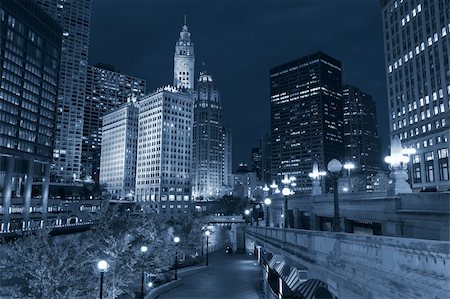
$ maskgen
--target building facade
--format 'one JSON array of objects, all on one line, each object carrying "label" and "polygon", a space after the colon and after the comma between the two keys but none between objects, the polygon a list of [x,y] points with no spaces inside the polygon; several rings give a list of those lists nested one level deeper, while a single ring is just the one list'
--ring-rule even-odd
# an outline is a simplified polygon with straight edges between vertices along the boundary
[{"label": "building facade", "polygon": [[53,155],[54,161],[52,172],[56,175],[57,181],[68,182],[80,179],[81,175],[81,162],[84,106],[85,100],[85,90],[88,56],[91,8],[91,0],[34,0],[37,4],[62,26],[63,30],[62,37],[61,59],[59,76],[58,103],[54,149]]},{"label": "building facade", "polygon": [[205,72],[202,72],[197,82],[196,91],[194,97],[193,147],[192,174],[192,192],[194,199],[201,198],[205,199],[210,198],[216,198],[220,196],[223,183],[224,150],[223,137],[222,105],[219,92],[215,86],[211,75]]},{"label": "building facade", "polygon": [[221,196],[226,195],[231,195],[233,185],[232,168],[232,132],[230,126],[223,126],[222,129],[223,155],[222,180],[223,178]]},{"label": "building facade", "polygon": [[262,149],[261,144],[259,147],[255,147],[251,149],[251,167],[252,171],[256,173],[257,180],[260,181],[262,180],[262,174],[263,176],[262,169],[263,169],[262,162]]},{"label": "building facade", "polygon": [[326,169],[327,162],[334,158],[341,159],[343,155],[342,130],[343,115],[342,110],[342,87],[341,62],[321,52],[318,52],[270,69],[271,121],[271,149],[272,153],[271,172],[272,179],[279,182],[286,176],[295,176],[297,180],[297,192],[310,192],[312,188],[312,183],[308,175],[312,170],[313,163],[317,162],[320,169]]},{"label": "building facade", "polygon": [[449,149],[449,127],[450,115],[449,110],[450,88],[450,38],[450,9],[448,1],[438,0],[421,1],[411,0],[381,0],[383,24],[386,72],[388,91],[388,100],[391,138],[398,137],[401,141],[404,147],[412,147],[416,149],[416,154],[411,156],[409,166],[412,170],[412,183],[413,189],[436,187],[440,190],[448,190],[450,186],[448,153]]},{"label": "building facade", "polygon": [[168,86],[157,90],[139,101],[139,128],[137,150],[136,187],[135,197],[136,201],[141,202],[149,209],[170,217],[175,217],[186,213],[190,210],[191,192],[192,138],[193,113],[193,102],[191,93]]},{"label": "building facade", "polygon": [[[62,28],[32,1],[0,1],[0,8],[0,163],[1,231],[5,232],[17,229],[25,229],[47,225],[48,195],[50,176],[50,164],[52,160],[57,99],[58,79],[61,46]],[[33,193],[33,184],[38,189]]]},{"label": "building facade", "polygon": [[100,164],[100,174],[99,178],[100,184],[105,184],[113,200],[133,200],[135,190],[137,150],[139,109],[136,103],[129,103],[118,109],[103,116],[102,135],[102,142]]},{"label": "building facade", "polygon": [[381,141],[378,135],[376,103],[370,95],[351,85],[344,85],[342,94],[343,96],[343,132],[344,154],[344,162],[350,162],[355,165],[355,169],[351,171],[351,175],[356,179],[359,174],[359,180],[364,183],[363,190],[358,191],[366,191],[367,187],[371,188],[371,179],[382,169],[381,145]]},{"label": "building facade", "polygon": [[112,66],[104,64],[98,64],[95,66],[88,66],[85,93],[86,98],[84,110],[83,131],[82,158],[82,179],[90,178],[98,183],[102,134],[102,119],[104,115],[117,109],[121,106],[135,98],[143,96],[145,92],[145,80],[119,73],[117,69]]},{"label": "building facade", "polygon": [[191,40],[187,25],[185,19],[185,23],[180,34],[179,40],[177,42],[175,47],[174,60],[174,78],[173,85],[177,88],[185,88],[190,90],[194,90],[194,70],[195,64],[194,45]]}]

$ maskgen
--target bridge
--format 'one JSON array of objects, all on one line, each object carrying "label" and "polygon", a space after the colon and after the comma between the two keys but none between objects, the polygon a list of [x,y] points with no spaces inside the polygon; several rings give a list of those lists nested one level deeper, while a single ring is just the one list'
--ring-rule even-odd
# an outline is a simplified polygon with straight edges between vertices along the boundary
[{"label": "bridge", "polygon": [[212,215],[208,217],[208,223],[211,224],[236,224],[245,223],[245,219],[240,215],[234,216],[236,215],[230,216]]},{"label": "bridge", "polygon": [[450,242],[441,241],[379,236],[375,236],[294,229],[245,226],[245,244],[247,251],[255,250],[259,261],[265,270],[265,284],[267,298],[294,298],[296,293],[299,298],[315,298],[315,292],[328,292],[330,298],[336,297],[341,298],[450,298]]},{"label": "bridge", "polygon": [[[255,252],[260,263],[264,268],[265,289],[268,298],[312,298],[316,296],[329,298],[450,298],[450,290],[449,193],[418,193],[389,196],[384,192],[378,193],[349,193],[339,194],[340,218],[343,232],[331,232],[331,226],[334,213],[334,202],[331,194],[317,195],[294,195],[288,197],[288,210],[284,211],[284,197],[277,195],[272,196],[272,204],[264,209],[264,220],[259,222],[259,226],[242,225],[243,233],[237,237],[238,248],[245,248],[246,252]],[[286,214],[288,226],[284,228],[284,218]]]}]

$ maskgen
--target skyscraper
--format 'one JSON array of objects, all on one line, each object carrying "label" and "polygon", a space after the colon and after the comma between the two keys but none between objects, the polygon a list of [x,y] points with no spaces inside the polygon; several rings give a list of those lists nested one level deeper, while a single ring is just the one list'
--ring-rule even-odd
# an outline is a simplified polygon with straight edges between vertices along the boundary
[{"label": "skyscraper", "polygon": [[255,147],[251,149],[251,160],[252,164],[251,166],[251,170],[256,173],[256,177],[258,181],[261,181],[262,179],[262,149],[261,144],[259,147]]},{"label": "skyscraper", "polygon": [[334,158],[342,159],[343,154],[342,131],[342,103],[341,62],[321,52],[318,52],[281,65],[271,69],[270,73],[271,117],[271,131],[272,163],[271,170],[272,178],[280,182],[285,175],[296,177],[298,191],[303,192],[311,190],[312,186],[311,181],[308,175],[312,170],[313,163],[317,162],[321,169],[325,169],[328,161]]},{"label": "skyscraper", "polygon": [[62,26],[63,30],[62,36],[63,40],[61,54],[58,95],[55,139],[53,155],[54,159],[54,167],[53,171],[60,181],[71,181],[75,179],[79,179],[81,175],[81,162],[82,142],[86,76],[88,56],[90,19],[91,15],[91,0],[68,0],[64,1],[56,0],[34,0],[37,4]]},{"label": "skyscraper", "polygon": [[[52,159],[54,136],[54,124],[56,113],[57,87],[61,45],[62,28],[32,1],[0,1],[0,148],[0,171],[1,231],[42,226],[46,226],[48,205],[48,196],[50,172],[50,164]],[[33,184],[42,187],[37,198],[31,204]]]},{"label": "skyscraper", "polygon": [[145,204],[148,208],[169,216],[174,216],[186,213],[190,208],[189,204],[191,200],[191,179],[192,145],[193,103],[191,93],[168,86],[157,90],[139,101],[139,127],[137,151],[136,188],[136,200]]},{"label": "skyscraper", "polygon": [[212,76],[206,72],[202,72],[197,82],[196,92],[194,96],[194,110],[193,139],[192,186],[194,199],[200,197],[205,199],[214,197],[216,198],[220,195],[223,182],[223,169],[224,148],[222,130],[223,126],[222,117],[222,105],[219,92],[215,87]]},{"label": "skyscraper", "polygon": [[381,164],[382,160],[381,153],[381,142],[378,135],[377,122],[377,113],[376,104],[370,95],[351,85],[345,85],[343,88],[343,113],[344,117],[343,124],[344,161],[353,163],[356,167],[351,173],[362,175],[361,176],[365,184],[371,175],[376,175],[381,169]]},{"label": "skyscraper", "polygon": [[232,133],[231,128],[227,126],[222,126],[222,132],[223,140],[222,138],[223,150],[223,157],[222,178],[223,182],[222,183],[222,188],[221,195],[231,195],[232,189],[234,182],[232,172]]},{"label": "skyscraper", "polygon": [[137,144],[138,136],[138,123],[139,109],[136,103],[131,102],[118,109],[103,116],[102,139],[100,166],[100,176],[99,180],[101,184],[106,184],[106,189],[110,192],[112,199],[127,200],[132,200],[134,197],[136,177]]},{"label": "skyscraper", "polygon": [[194,49],[194,45],[191,40],[187,25],[186,24],[186,16],[185,18],[185,23],[180,33],[180,37],[175,47],[174,62],[174,78],[173,85],[177,88],[185,88],[190,90],[194,90],[194,70],[195,62]]},{"label": "skyscraper", "polygon": [[86,98],[84,112],[82,155],[82,178],[90,177],[98,182],[98,169],[100,161],[100,151],[102,136],[102,117],[106,114],[117,109],[124,104],[130,101],[131,98],[135,98],[143,96],[145,92],[145,80],[122,74],[112,66],[104,64],[98,64],[95,66],[88,66],[85,94]]},{"label": "skyscraper", "polygon": [[417,153],[411,156],[412,161],[407,165],[412,168],[412,181],[414,190],[426,187],[437,187],[441,190],[448,190],[450,186],[448,153],[449,149],[449,129],[450,115],[449,111],[450,85],[450,40],[448,36],[450,32],[450,9],[448,1],[436,0],[381,0],[383,23],[388,100],[391,138],[397,137],[401,140],[403,147],[414,147]]}]

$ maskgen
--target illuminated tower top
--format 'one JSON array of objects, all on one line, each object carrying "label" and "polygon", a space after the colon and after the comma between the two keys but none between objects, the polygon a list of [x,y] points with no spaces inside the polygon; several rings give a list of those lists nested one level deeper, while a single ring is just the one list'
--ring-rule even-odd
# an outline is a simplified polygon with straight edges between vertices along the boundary
[{"label": "illuminated tower top", "polygon": [[174,64],[174,86],[179,88],[194,89],[194,66],[195,62],[194,49],[194,45],[191,40],[190,33],[186,24],[186,15],[185,18],[185,22],[180,33],[180,37],[175,47]]}]

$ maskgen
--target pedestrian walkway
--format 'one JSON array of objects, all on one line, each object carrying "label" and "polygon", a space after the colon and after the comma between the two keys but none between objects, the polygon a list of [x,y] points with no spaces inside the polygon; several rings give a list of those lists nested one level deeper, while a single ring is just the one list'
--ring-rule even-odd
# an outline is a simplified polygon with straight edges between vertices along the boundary
[{"label": "pedestrian walkway", "polygon": [[182,284],[179,286],[157,297],[159,299],[176,299],[180,298],[199,299],[229,299],[233,298],[240,299],[260,299],[262,290],[262,271],[253,256],[241,254],[226,254],[224,249],[223,251],[212,253],[209,257],[209,265],[206,270],[188,275],[181,278]]}]

